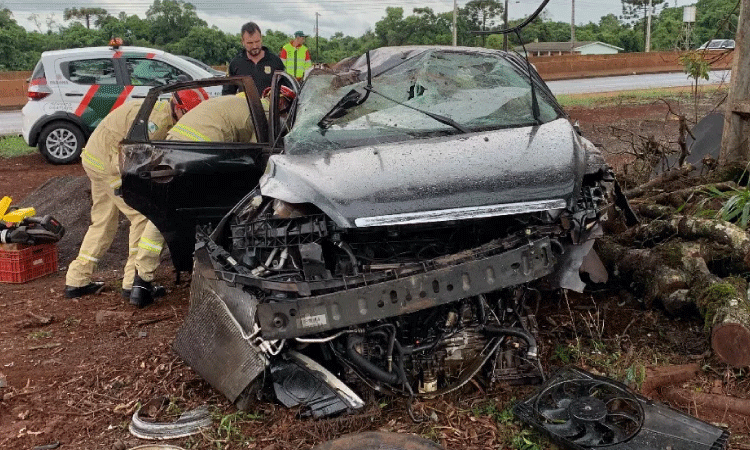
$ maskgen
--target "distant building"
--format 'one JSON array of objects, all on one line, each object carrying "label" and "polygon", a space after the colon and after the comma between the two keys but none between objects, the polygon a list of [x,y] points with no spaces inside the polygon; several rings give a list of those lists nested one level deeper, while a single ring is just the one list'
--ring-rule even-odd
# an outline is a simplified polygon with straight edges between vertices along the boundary
[{"label": "distant building", "polygon": [[[591,55],[594,54],[616,54],[623,50],[623,48],[597,41],[581,41],[573,43],[567,42],[535,42],[526,44],[526,50],[530,56],[547,56],[569,54]],[[518,46],[514,48],[519,53],[524,54],[523,46]]]}]

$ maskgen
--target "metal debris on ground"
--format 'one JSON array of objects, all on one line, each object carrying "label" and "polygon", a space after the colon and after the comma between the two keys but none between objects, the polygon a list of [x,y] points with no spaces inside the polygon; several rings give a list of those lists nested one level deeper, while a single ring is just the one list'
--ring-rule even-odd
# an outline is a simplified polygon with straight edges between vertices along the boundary
[{"label": "metal debris on ground", "polygon": [[138,438],[147,439],[172,439],[184,437],[196,434],[200,431],[200,428],[211,426],[212,421],[207,407],[203,406],[183,413],[175,422],[149,422],[142,419],[139,415],[141,408],[139,408],[134,412],[129,428],[130,433]]},{"label": "metal debris on ground", "polygon": [[605,446],[612,450],[654,450],[667,448],[685,450],[720,450],[726,448],[729,438],[729,432],[659,403],[653,402],[631,391],[624,385],[608,378],[596,376],[577,368],[563,368],[543,384],[535,395],[515,405],[514,413],[524,422],[548,435],[553,441],[566,448],[582,450]]}]

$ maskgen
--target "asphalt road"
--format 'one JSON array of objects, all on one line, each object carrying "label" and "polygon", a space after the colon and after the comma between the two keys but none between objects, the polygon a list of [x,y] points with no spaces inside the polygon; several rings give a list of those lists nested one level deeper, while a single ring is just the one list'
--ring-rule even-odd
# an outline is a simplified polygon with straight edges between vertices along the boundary
[{"label": "asphalt road", "polygon": [[[686,86],[692,85],[693,80],[688,78],[685,73],[665,73],[663,74],[651,74],[605,77],[569,80],[551,81],[547,83],[554,95],[604,92]],[[730,70],[722,70],[709,72],[709,80],[699,80],[699,85],[717,85],[730,82]]]},{"label": "asphalt road", "polygon": [[[650,89],[662,87],[669,87],[688,86],[692,84],[692,80],[687,78],[685,73],[666,73],[664,74],[652,74],[606,77],[568,80],[551,81],[547,83],[555,95],[604,92],[642,89]],[[20,110],[16,111],[0,111],[0,136],[16,134],[20,136],[22,125],[22,118]],[[700,85],[716,85],[729,82],[730,70],[710,72],[709,80],[700,80]]]},{"label": "asphalt road", "polygon": [[16,111],[0,111],[0,136],[7,135],[14,135],[12,134],[20,135],[22,127],[22,118],[21,111],[20,110]]}]

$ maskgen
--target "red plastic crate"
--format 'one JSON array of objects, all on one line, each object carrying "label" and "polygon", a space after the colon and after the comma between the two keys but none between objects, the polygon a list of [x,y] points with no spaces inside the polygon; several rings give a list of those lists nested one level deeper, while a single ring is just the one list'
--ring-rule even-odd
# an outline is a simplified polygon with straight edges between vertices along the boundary
[{"label": "red plastic crate", "polygon": [[57,243],[28,246],[16,244],[6,245],[0,245],[0,282],[9,283],[23,283],[30,280],[35,279],[54,272],[57,270]]}]

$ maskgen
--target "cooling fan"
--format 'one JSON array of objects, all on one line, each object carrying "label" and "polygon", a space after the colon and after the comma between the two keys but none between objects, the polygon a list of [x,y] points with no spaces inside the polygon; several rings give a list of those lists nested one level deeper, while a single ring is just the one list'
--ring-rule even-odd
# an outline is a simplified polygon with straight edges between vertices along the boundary
[{"label": "cooling fan", "polygon": [[542,385],[539,391],[532,397],[515,405],[514,412],[521,420],[548,434],[550,438],[565,447],[577,450],[583,450],[600,448],[610,450],[720,450],[725,448],[729,437],[728,432],[662,404],[656,403],[632,392],[624,385],[613,380],[596,376],[576,368],[563,368]]},{"label": "cooling fan", "polygon": [[545,429],[551,434],[568,440],[581,446],[592,447],[608,446],[626,441],[634,436],[641,428],[644,416],[643,410],[635,396],[622,387],[612,382],[604,380],[575,378],[562,380],[550,385],[539,394],[533,406],[535,412],[539,415]]}]

